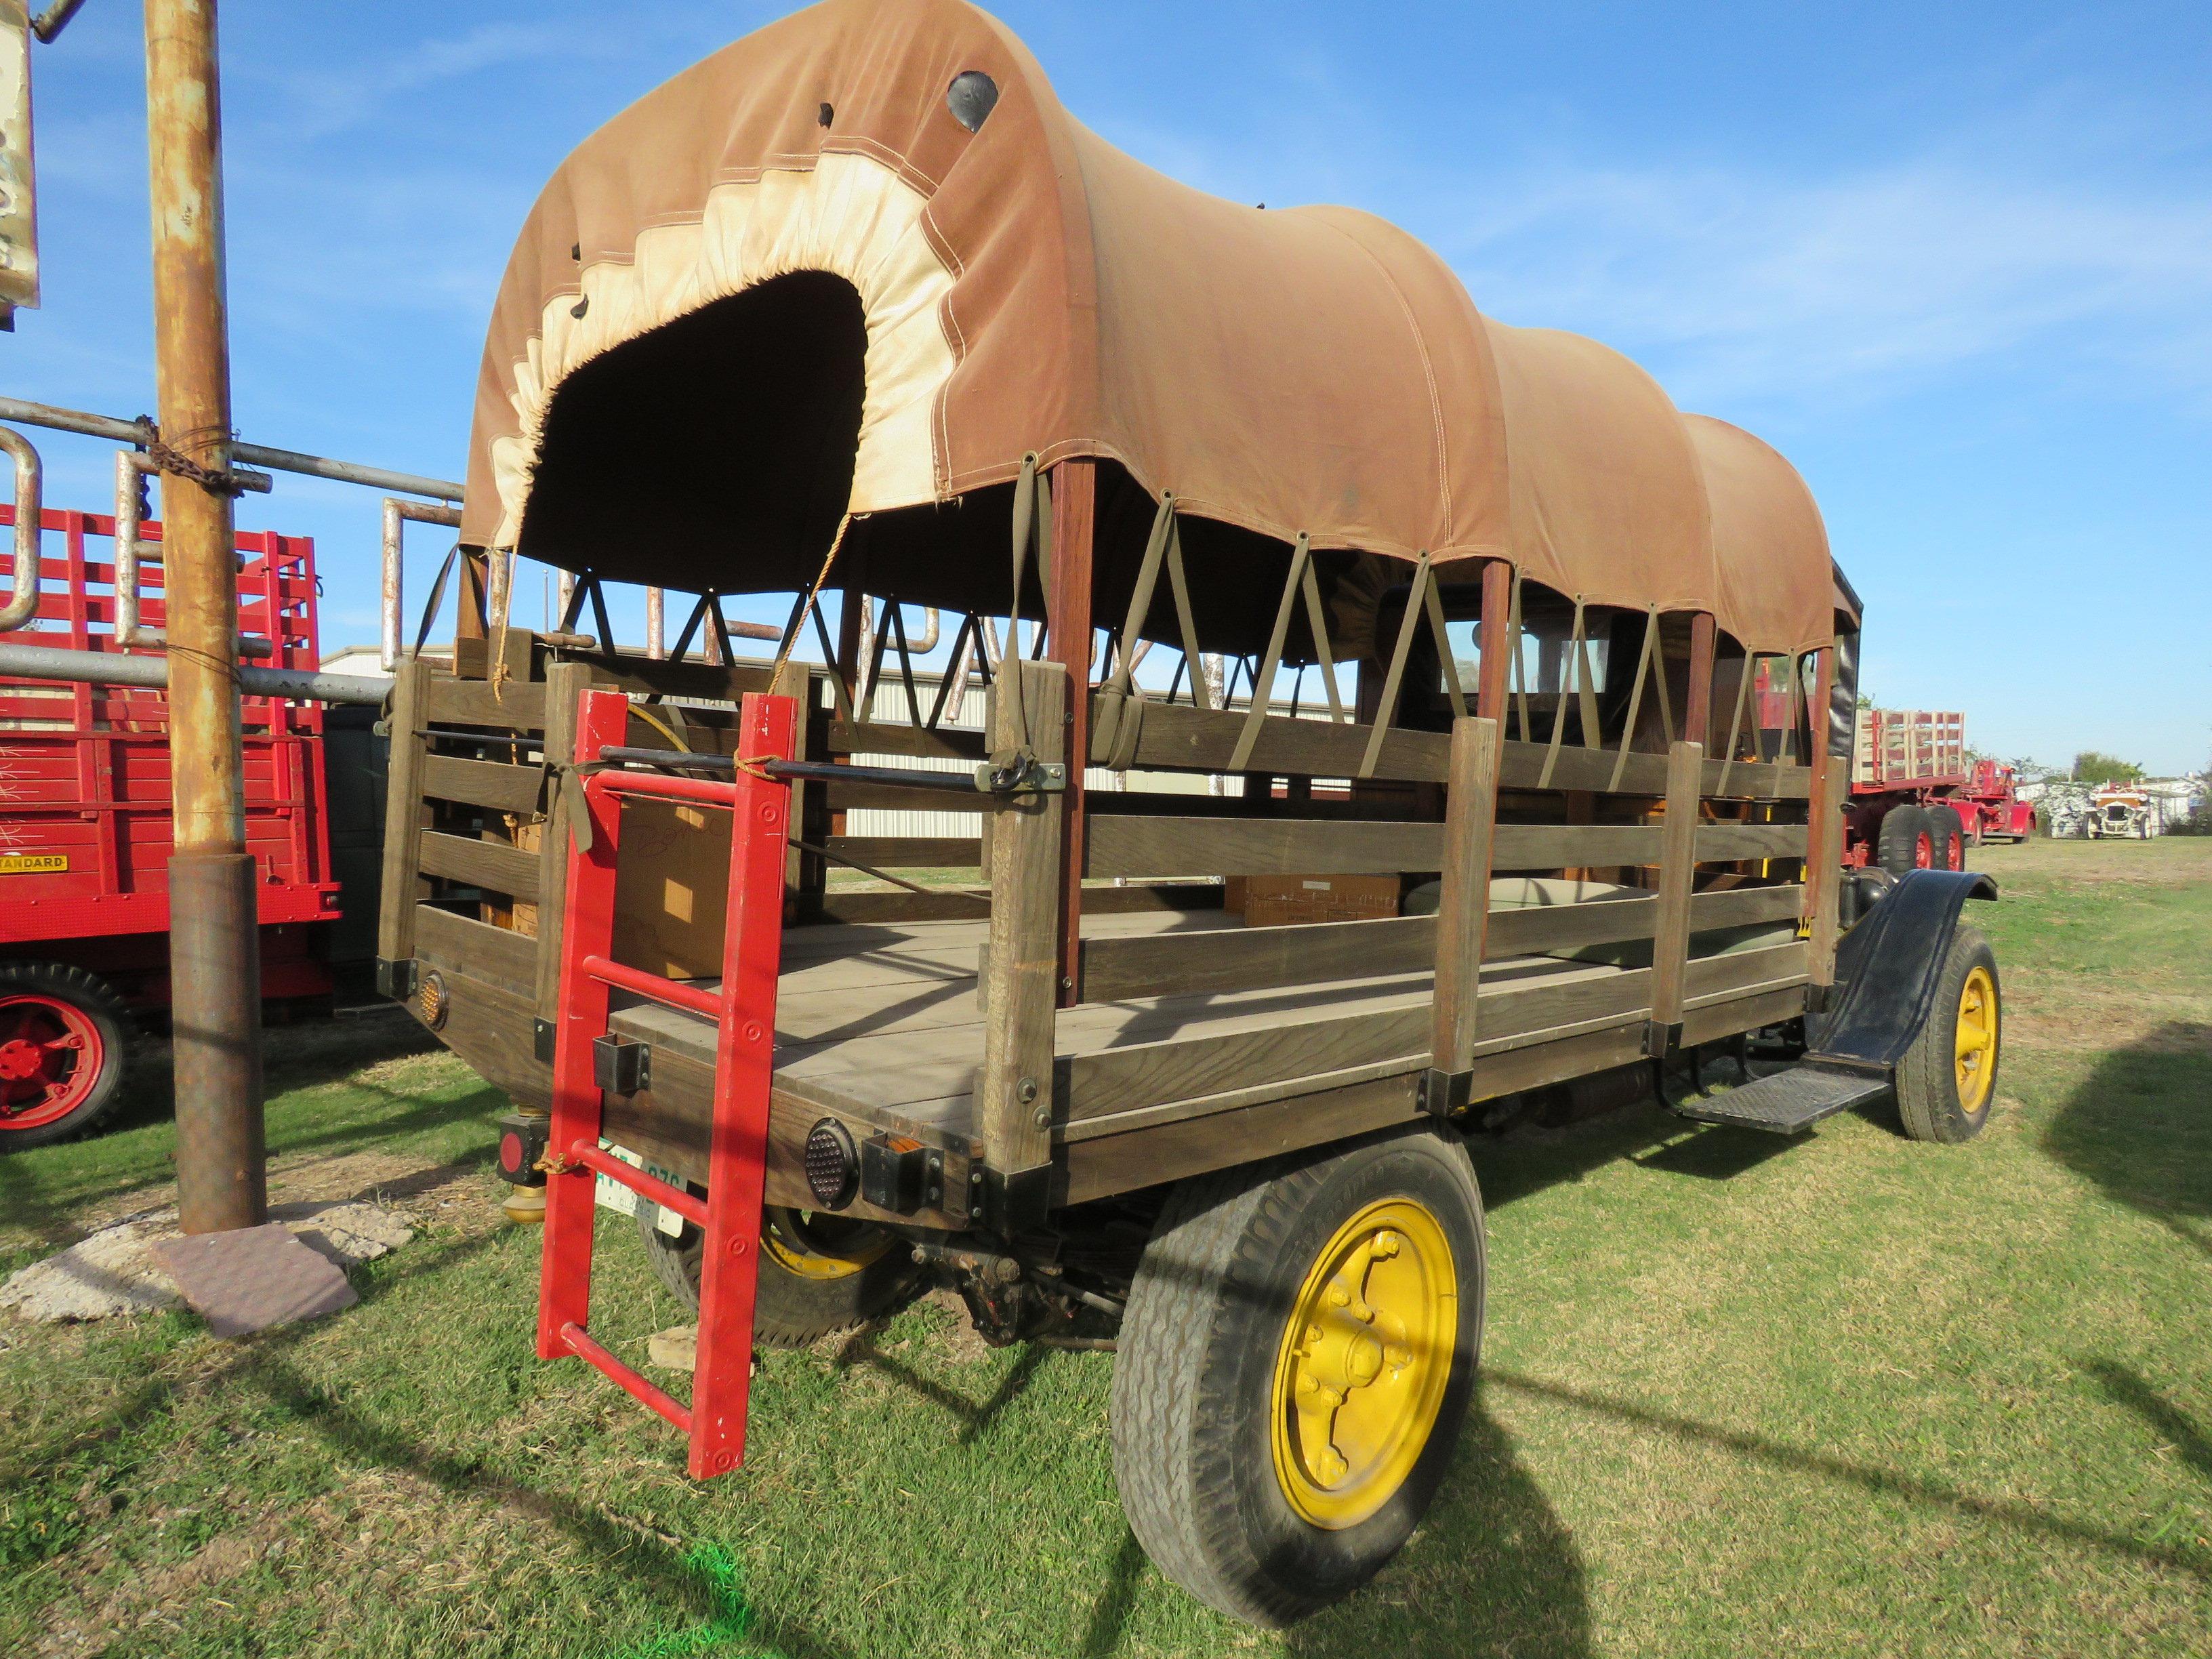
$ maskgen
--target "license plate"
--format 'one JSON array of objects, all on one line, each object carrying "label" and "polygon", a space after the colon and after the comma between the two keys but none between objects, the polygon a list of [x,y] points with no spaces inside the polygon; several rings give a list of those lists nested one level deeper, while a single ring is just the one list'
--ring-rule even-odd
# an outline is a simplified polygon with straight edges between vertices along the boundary
[{"label": "license plate", "polygon": [[70,869],[70,859],[67,854],[0,854],[0,874],[23,873],[64,872]]},{"label": "license plate", "polygon": [[[672,1237],[679,1237],[684,1224],[684,1216],[665,1208],[604,1175],[595,1175],[595,1195],[598,1205],[624,1214],[650,1217],[659,1232]],[[602,1139],[601,1149],[612,1156],[682,1190],[684,1177],[645,1162],[641,1156]]]}]

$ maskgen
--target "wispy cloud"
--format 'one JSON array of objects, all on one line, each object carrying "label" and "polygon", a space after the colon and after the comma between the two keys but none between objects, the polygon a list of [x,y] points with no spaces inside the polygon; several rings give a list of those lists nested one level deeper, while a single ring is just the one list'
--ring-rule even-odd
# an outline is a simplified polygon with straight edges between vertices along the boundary
[{"label": "wispy cloud", "polygon": [[312,142],[332,137],[392,113],[392,105],[408,95],[495,70],[590,53],[594,31],[579,28],[574,20],[547,18],[529,22],[489,22],[449,38],[432,40],[346,64],[307,68],[289,64],[265,75],[289,106],[285,122],[297,142]]},{"label": "wispy cloud", "polygon": [[2102,364],[2195,396],[2212,389],[2212,196],[2140,199],[2018,182],[1948,160],[1930,160],[1805,182],[1717,169],[1550,169],[1464,209],[1464,230],[1439,240],[1485,309],[1508,320],[1581,325],[1665,362],[1669,386],[1686,404],[1880,398],[1970,364],[2039,345],[2053,375]]}]

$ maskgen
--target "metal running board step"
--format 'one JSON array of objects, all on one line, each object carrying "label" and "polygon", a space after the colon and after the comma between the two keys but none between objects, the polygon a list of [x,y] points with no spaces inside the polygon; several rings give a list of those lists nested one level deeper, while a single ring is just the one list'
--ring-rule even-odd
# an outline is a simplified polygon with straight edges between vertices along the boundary
[{"label": "metal running board step", "polygon": [[1725,1092],[1669,1104],[1679,1115],[1698,1121],[1749,1127],[1784,1134],[1798,1133],[1824,1118],[1888,1093],[1892,1085],[1887,1077],[1802,1065]]}]

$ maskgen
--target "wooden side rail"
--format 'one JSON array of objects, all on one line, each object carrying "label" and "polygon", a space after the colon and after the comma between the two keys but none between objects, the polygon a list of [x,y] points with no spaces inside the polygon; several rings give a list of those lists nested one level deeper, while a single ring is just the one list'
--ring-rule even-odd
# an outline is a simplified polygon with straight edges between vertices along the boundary
[{"label": "wooden side rail", "polygon": [[507,896],[518,901],[537,902],[540,896],[540,858],[507,843],[434,831],[423,831],[420,836],[418,864],[420,872]]},{"label": "wooden side rail", "polygon": [[[1255,928],[1212,927],[1194,931],[1085,939],[1081,949],[1085,1001],[1104,1003],[1155,997],[1285,988],[1343,979],[1427,972],[1439,962],[1437,916],[1416,916]],[[1649,939],[1656,934],[1656,896],[1489,911],[1482,945],[1485,961]],[[1691,900],[1692,935],[1796,918],[1804,890],[1795,883],[1696,893]]]},{"label": "wooden side rail", "polygon": [[545,776],[539,767],[460,758],[433,753],[423,761],[420,793],[428,797],[520,816],[533,815],[542,811]]},{"label": "wooden side rail", "polygon": [[[1218,772],[1229,770],[1247,725],[1247,712],[1146,702],[1131,764],[1136,768]],[[1372,734],[1371,726],[1271,714],[1260,724],[1243,770],[1279,775],[1349,778],[1358,775]],[[1607,793],[1618,754],[1565,744],[1553,757],[1546,744],[1507,740],[1499,743],[1499,786],[1506,790],[1536,788],[1550,764],[1550,789]],[[1449,781],[1450,738],[1448,733],[1393,728],[1385,732],[1373,778],[1395,781],[1443,782]],[[1726,793],[1730,799],[1805,799],[1809,793],[1811,772],[1802,766],[1741,761],[1727,769]],[[1657,797],[1666,790],[1668,757],[1632,752],[1622,768],[1619,793]],[[1094,723],[1091,764],[1109,763],[1118,733]],[[1723,787],[1723,762],[1706,763],[1703,793],[1717,796]],[[877,748],[891,752],[878,738],[872,738]]]}]

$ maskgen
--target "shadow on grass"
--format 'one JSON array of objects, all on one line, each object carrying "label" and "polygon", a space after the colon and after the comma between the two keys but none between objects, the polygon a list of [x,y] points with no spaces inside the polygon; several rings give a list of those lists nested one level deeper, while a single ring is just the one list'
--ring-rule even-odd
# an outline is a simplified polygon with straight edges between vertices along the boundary
[{"label": "shadow on grass", "polygon": [[1594,1652],[1583,1560],[1571,1534],[1516,1454],[1511,1441],[1485,1407],[1486,1381],[1468,1416],[1453,1464],[1434,1505],[1409,1545],[1384,1571],[1374,1586],[1295,1626],[1285,1638],[1288,1652],[1316,1659],[1376,1659],[1379,1654],[1450,1659],[1508,1654],[1517,1659],[1582,1659]]},{"label": "shadow on grass", "polygon": [[2212,1025],[2183,1020],[2168,1024],[2140,1041],[2107,1054],[2064,1102],[2044,1136],[2044,1150],[2061,1164],[2094,1182],[2106,1194],[2149,1216],[2208,1258],[2212,1258],[2212,1119],[2203,1109],[2212,1096]]},{"label": "shadow on grass", "polygon": [[[1574,1407],[1711,1449],[1751,1458],[1790,1472],[1831,1480],[1930,1508],[1947,1510],[2014,1530],[2076,1543],[2133,1560],[2174,1568],[2212,1583],[2212,1558],[2201,1552],[2149,1545],[2128,1535],[2074,1522],[2021,1499],[1979,1495],[1936,1480],[1740,1431],[1671,1415],[1648,1407],[1521,1374],[1492,1370],[1486,1374],[1489,1386]],[[2162,1410],[2171,1410],[2136,1379],[2135,1385]]]},{"label": "shadow on grass", "polygon": [[[1407,1547],[1387,1565],[1374,1585],[1291,1627],[1283,1637],[1286,1652],[1312,1659],[1475,1659],[1478,1655],[1513,1655],[1518,1659],[1587,1659],[1593,1650],[1583,1563],[1570,1534],[1516,1455],[1504,1431],[1477,1400],[1437,1501]],[[1108,1659],[1116,1654],[1150,1565],[1134,1534],[1125,1534],[1076,1651],[1079,1659]]]},{"label": "shadow on grass", "polygon": [[2212,1439],[2191,1419],[2156,1392],[2141,1375],[2126,1366],[2107,1360],[2089,1361],[2084,1368],[2114,1402],[2136,1413],[2158,1436],[2170,1443],[2200,1479],[2212,1485]]},{"label": "shadow on grass", "polygon": [[839,1367],[864,1364],[947,1411],[963,1423],[957,1441],[963,1446],[971,1444],[983,1434],[999,1414],[1027,1389],[1038,1370],[1055,1351],[1035,1345],[1026,1346],[989,1397],[980,1404],[882,1352],[875,1344],[881,1325],[872,1325],[859,1331],[840,1346],[836,1359]]}]

